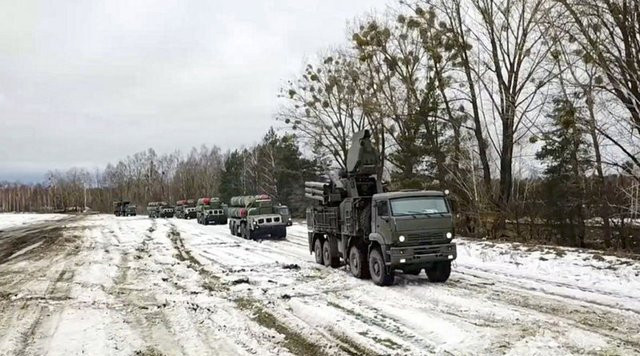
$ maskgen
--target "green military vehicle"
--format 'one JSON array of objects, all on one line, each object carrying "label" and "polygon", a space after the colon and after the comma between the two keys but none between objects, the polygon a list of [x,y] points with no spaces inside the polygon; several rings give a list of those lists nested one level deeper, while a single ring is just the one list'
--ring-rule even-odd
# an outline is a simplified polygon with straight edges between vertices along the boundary
[{"label": "green military vehicle", "polygon": [[134,204],[128,204],[125,211],[125,216],[136,216],[137,214],[137,206]]},{"label": "green military vehicle", "polygon": [[286,223],[287,227],[292,225],[292,219],[291,214],[289,208],[285,205],[278,205],[274,207],[274,212],[280,214],[282,218],[282,220]]},{"label": "green military vehicle", "polygon": [[147,206],[147,213],[149,217],[150,218],[155,218],[159,217],[160,209],[160,202],[149,202]]},{"label": "green military vehicle", "polygon": [[280,214],[276,212],[271,199],[268,195],[258,195],[254,196],[240,196],[232,197],[228,208],[227,209],[229,217],[229,227],[231,234],[248,239],[253,239],[270,237],[275,238],[286,238],[286,223]]},{"label": "green military vehicle", "polygon": [[205,225],[214,224],[227,224],[227,216],[225,210],[221,201],[219,198],[211,198],[207,197],[205,198],[201,198],[197,200],[196,209],[195,207],[197,223]]},{"label": "green military vehicle", "polygon": [[119,200],[120,201],[115,201],[113,202],[114,210],[114,215],[118,217],[121,216],[126,216],[127,214],[127,208],[130,203],[129,201]]},{"label": "green military vehicle", "polygon": [[333,182],[305,182],[305,197],[318,201],[318,205],[307,209],[308,240],[310,252],[315,255],[316,262],[328,266],[339,267],[341,257],[349,267],[352,274],[359,278],[370,278],[378,285],[392,285],[395,271],[400,270],[405,273],[417,275],[424,269],[431,282],[444,282],[449,278],[452,261],[457,257],[456,246],[452,241],[454,236],[452,211],[445,193],[438,191],[417,191],[383,192],[382,186],[375,176],[379,167],[378,155],[371,143],[369,130],[355,133],[348,153],[346,171]]},{"label": "green military vehicle", "polygon": [[186,200],[180,200],[176,202],[175,209],[175,217],[181,219],[185,218],[184,217]]},{"label": "green military vehicle", "polygon": [[174,215],[175,211],[174,207],[169,205],[165,202],[160,202],[159,204],[159,208],[158,217],[163,218],[172,218]]}]

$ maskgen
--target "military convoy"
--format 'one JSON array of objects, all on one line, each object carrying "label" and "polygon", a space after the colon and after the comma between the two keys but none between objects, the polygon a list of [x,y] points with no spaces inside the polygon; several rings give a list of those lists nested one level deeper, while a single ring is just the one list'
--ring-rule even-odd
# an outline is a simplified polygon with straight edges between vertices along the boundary
[{"label": "military convoy", "polygon": [[224,206],[219,198],[213,198],[205,197],[197,200],[196,208],[196,218],[198,223],[203,225],[216,224],[227,224],[227,217]]},{"label": "military convoy", "polygon": [[276,211],[271,199],[268,195],[251,195],[249,196],[235,196],[230,199],[230,204],[227,210],[229,218],[229,227],[231,234],[248,239],[253,239],[269,237],[276,238],[286,238],[286,224],[281,215]]},{"label": "military convoy", "polygon": [[431,282],[445,282],[450,275],[451,263],[456,257],[456,246],[452,241],[454,235],[451,208],[445,193],[438,191],[416,191],[384,192],[376,174],[379,167],[378,155],[370,140],[370,132],[365,130],[355,134],[348,152],[346,169],[340,177],[329,182],[305,182],[305,196],[317,202],[316,206],[307,209],[308,240],[310,253],[315,254],[315,262],[336,268],[344,260],[353,275],[361,279],[370,278],[378,285],[389,285],[393,283],[395,270],[408,274],[418,274],[424,269]]}]

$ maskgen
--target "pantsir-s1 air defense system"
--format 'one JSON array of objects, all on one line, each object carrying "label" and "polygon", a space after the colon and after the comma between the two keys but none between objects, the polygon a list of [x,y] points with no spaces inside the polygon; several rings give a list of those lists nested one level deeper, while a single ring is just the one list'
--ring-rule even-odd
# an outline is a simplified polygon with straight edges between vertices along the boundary
[{"label": "pantsir-s1 air defense system", "polygon": [[227,224],[227,217],[224,208],[220,199],[218,198],[207,198],[199,198],[196,205],[196,211],[197,219],[198,223],[206,225],[213,224]]},{"label": "pantsir-s1 air defense system", "polygon": [[255,196],[238,196],[230,198],[230,204],[227,210],[229,217],[229,226],[231,234],[242,237],[246,239],[253,239],[266,237],[279,238],[286,238],[286,223],[280,214],[274,211],[274,207],[271,198],[267,195],[257,195]]},{"label": "pantsir-s1 air defense system", "polygon": [[315,254],[316,263],[338,268],[341,257],[349,266],[351,273],[358,278],[371,278],[377,285],[389,285],[393,283],[395,270],[410,274],[418,274],[424,269],[431,282],[443,282],[448,279],[451,269],[451,261],[456,258],[456,247],[452,240],[454,236],[452,212],[445,193],[438,191],[417,191],[383,192],[381,182],[375,177],[379,167],[378,155],[371,142],[369,130],[365,130],[354,134],[351,147],[348,152],[346,170],[341,177],[330,182],[305,182],[305,197],[316,201],[318,205],[307,209],[308,240],[310,252]]}]

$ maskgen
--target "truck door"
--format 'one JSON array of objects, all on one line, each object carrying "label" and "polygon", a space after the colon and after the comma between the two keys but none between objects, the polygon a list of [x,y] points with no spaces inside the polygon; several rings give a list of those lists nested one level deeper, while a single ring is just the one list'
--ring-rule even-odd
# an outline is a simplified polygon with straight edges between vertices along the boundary
[{"label": "truck door", "polygon": [[375,211],[374,218],[372,224],[372,232],[376,232],[381,235],[385,237],[391,237],[391,232],[390,219],[391,219],[389,211],[388,201],[384,200],[380,201],[377,201],[375,205]]}]

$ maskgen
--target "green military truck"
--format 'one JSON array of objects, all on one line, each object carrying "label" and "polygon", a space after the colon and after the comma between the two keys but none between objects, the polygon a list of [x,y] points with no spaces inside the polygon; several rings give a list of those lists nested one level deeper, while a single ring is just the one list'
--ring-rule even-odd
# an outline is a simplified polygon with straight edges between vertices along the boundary
[{"label": "green military truck", "polygon": [[307,209],[308,240],[310,253],[315,254],[315,262],[337,268],[342,257],[354,276],[364,279],[369,277],[378,285],[392,285],[395,271],[400,270],[407,274],[418,274],[424,269],[431,282],[445,282],[449,277],[451,270],[451,262],[457,257],[456,246],[452,241],[454,236],[452,210],[444,192],[436,191],[417,191],[383,192],[381,183],[375,178],[379,167],[378,155],[371,143],[369,130],[355,133],[348,153],[346,170],[339,179],[331,182],[305,182],[305,196],[319,203]]},{"label": "green military truck", "polygon": [[128,204],[125,211],[125,216],[136,216],[137,214],[137,206],[134,204]]},{"label": "green military truck", "polygon": [[155,218],[159,217],[160,207],[160,202],[149,202],[147,206],[147,214],[149,217],[150,218]]},{"label": "green military truck", "polygon": [[160,202],[159,204],[159,208],[158,217],[163,218],[170,218],[174,217],[175,211],[174,207],[170,205],[165,202]]},{"label": "green military truck", "polygon": [[121,201],[114,201],[113,203],[114,211],[114,215],[118,217],[127,215],[127,208],[130,203],[129,201],[119,200]]},{"label": "green military truck", "polygon": [[185,212],[185,208],[186,200],[180,200],[176,202],[175,209],[175,217],[180,219],[184,219]]},{"label": "green military truck", "polygon": [[216,197],[212,198],[206,197],[197,200],[196,207],[196,218],[198,223],[203,225],[216,224],[227,224],[227,216],[224,208],[222,203],[220,199]]},{"label": "green military truck", "polygon": [[258,195],[254,196],[240,196],[232,197],[228,208],[227,209],[229,217],[229,227],[231,234],[248,239],[253,239],[270,237],[275,238],[286,238],[286,223],[280,214],[275,211],[271,198],[267,195]]}]

